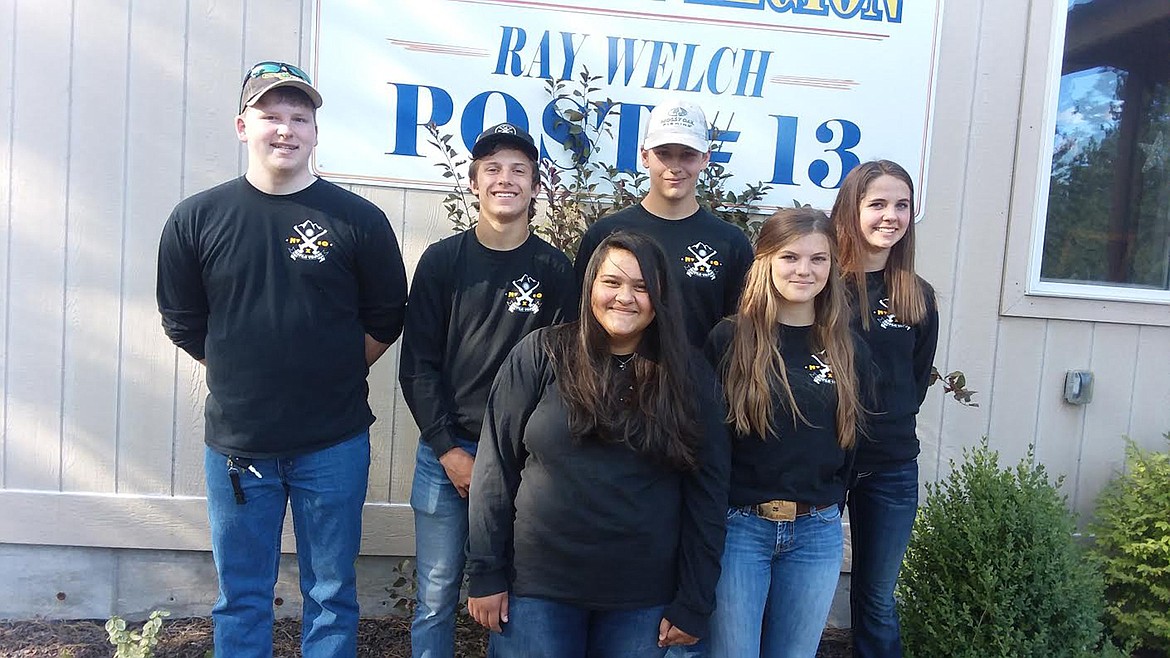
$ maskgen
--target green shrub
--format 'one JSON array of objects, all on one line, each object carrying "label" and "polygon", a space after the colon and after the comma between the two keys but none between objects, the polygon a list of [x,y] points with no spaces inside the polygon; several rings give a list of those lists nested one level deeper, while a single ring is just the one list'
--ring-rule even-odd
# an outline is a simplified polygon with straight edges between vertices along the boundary
[{"label": "green shrub", "polygon": [[1094,550],[1102,566],[1106,587],[1106,616],[1113,636],[1127,644],[1170,653],[1170,513],[1170,453],[1145,451],[1130,440],[1126,448],[1126,470],[1110,482],[1098,498],[1096,511],[1097,521],[1090,527],[1096,536]]},{"label": "green shrub", "polygon": [[1101,634],[1102,580],[1090,561],[1085,560],[1074,536],[1075,520],[1057,489],[1060,479],[1051,484],[1042,465],[1035,464],[1033,451],[1012,470],[998,467],[998,454],[983,441],[979,447],[964,451],[964,460],[943,480],[927,487],[928,496],[919,512],[898,586],[898,605],[908,658],[1026,658],[1055,658],[1093,655]]}]

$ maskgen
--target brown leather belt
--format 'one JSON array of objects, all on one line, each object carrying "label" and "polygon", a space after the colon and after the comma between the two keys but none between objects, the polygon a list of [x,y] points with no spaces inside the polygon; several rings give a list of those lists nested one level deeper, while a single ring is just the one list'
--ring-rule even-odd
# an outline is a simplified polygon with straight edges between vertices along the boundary
[{"label": "brown leather belt", "polygon": [[797,517],[806,515],[820,508],[815,505],[805,503],[782,500],[772,500],[756,505],[752,508],[759,517],[772,521],[794,521]]}]

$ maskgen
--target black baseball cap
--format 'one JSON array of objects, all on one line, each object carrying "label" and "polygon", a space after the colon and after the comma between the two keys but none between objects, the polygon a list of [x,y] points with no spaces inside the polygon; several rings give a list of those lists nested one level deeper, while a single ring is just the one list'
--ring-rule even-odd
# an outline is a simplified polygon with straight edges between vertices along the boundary
[{"label": "black baseball cap", "polygon": [[523,152],[534,162],[539,160],[539,152],[531,135],[521,127],[511,123],[502,123],[491,127],[482,132],[477,138],[471,152],[473,159],[479,159],[491,153],[501,144],[517,148]]}]

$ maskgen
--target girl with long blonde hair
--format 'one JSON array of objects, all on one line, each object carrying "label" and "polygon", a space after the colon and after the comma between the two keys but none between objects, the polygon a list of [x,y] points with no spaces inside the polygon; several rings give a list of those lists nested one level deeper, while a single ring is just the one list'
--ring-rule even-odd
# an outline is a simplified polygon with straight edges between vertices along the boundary
[{"label": "girl with long blonde hair", "polygon": [[705,353],[722,375],[732,431],[732,470],[726,540],[707,654],[718,658],[813,658],[836,588],[842,557],[841,513],[853,448],[861,434],[858,425],[865,412],[860,391],[869,358],[857,351],[849,326],[850,310],[835,260],[835,240],[825,213],[809,208],[779,210],[763,223],[736,316],[722,321],[710,334]]}]

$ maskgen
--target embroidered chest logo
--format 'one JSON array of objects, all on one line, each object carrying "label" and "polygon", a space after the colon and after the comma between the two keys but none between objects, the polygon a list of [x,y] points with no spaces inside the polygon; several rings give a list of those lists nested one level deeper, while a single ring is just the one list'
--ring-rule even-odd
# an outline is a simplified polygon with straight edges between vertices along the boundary
[{"label": "embroidered chest logo", "polygon": [[537,291],[541,284],[526,273],[519,279],[512,281],[512,290],[507,291],[505,295],[507,302],[506,309],[512,313],[535,313],[540,310],[543,293]]},{"label": "embroidered chest logo", "polygon": [[324,262],[330,251],[332,243],[323,237],[330,232],[308,219],[293,227],[295,234],[286,239],[288,246],[290,258],[294,260],[309,260],[319,262]]},{"label": "embroidered chest logo", "polygon": [[835,385],[835,378],[832,370],[832,366],[824,361],[825,351],[810,355],[815,362],[806,366],[814,383],[821,385]]},{"label": "embroidered chest logo", "polygon": [[897,329],[910,330],[911,327],[900,322],[895,314],[889,310],[889,298],[884,298],[878,301],[881,308],[874,309],[873,313],[879,325],[882,329]]},{"label": "embroidered chest logo", "polygon": [[689,253],[680,259],[686,266],[685,272],[688,277],[715,280],[717,275],[717,268],[723,264],[715,258],[718,252],[708,245],[702,242],[698,242],[686,248]]}]

